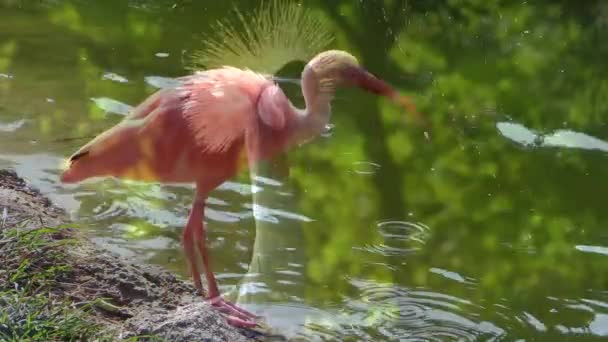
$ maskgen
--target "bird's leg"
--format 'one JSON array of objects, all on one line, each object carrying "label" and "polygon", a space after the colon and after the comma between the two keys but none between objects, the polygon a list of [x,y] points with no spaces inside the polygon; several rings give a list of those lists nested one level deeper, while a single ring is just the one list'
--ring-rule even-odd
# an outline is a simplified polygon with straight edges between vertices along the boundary
[{"label": "bird's leg", "polygon": [[[204,213],[204,205],[205,197],[197,195],[195,199],[191,213],[188,220],[186,231],[190,228],[188,239],[184,238],[185,242],[190,242],[190,248],[195,246],[202,259],[202,263],[205,271],[208,289],[206,300],[221,312],[227,315],[226,318],[229,324],[239,327],[249,328],[258,325],[253,319],[255,315],[246,311],[227,301],[222,298],[218,288],[217,282],[211,268],[208,252],[206,246],[206,235],[203,221]],[[200,275],[196,266],[196,259],[191,261],[192,267],[195,286],[200,286]],[[187,249],[185,253],[189,253]],[[185,231],[184,236],[187,236]],[[193,238],[194,241],[189,240]]]},{"label": "bird's leg", "polygon": [[196,221],[201,221],[197,220],[196,216],[200,217],[201,213],[197,212],[197,206],[193,205],[184,231],[182,237],[182,244],[190,266],[191,275],[196,289],[201,296],[205,297],[205,292],[202,285],[199,269],[197,253],[197,250],[194,239],[194,233],[197,229]]}]

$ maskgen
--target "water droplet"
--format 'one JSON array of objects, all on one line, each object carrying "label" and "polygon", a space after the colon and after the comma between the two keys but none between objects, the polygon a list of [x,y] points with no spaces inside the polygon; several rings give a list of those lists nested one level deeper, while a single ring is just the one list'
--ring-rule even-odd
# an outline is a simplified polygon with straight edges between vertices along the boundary
[{"label": "water droplet", "polygon": [[324,130],[321,134],[321,136],[326,138],[332,136],[335,125],[331,124],[327,124],[324,129]]}]

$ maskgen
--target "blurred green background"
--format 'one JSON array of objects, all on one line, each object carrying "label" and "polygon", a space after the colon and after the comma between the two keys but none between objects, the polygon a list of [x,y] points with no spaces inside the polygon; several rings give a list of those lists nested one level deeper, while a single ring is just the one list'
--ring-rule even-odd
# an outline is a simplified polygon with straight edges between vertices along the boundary
[{"label": "blurred green background", "polygon": [[[206,214],[214,264],[224,291],[238,289],[240,298],[289,336],[333,340],[564,340],[601,340],[608,337],[608,216],[605,201],[608,103],[608,3],[604,1],[348,1],[305,1],[317,16],[328,20],[336,38],[332,47],[351,51],[366,68],[411,96],[430,123],[430,139],[389,102],[355,90],[339,91],[333,106],[333,133],[281,156],[251,188],[246,174],[214,191]],[[124,0],[0,0],[0,167],[12,167],[74,216],[101,244],[125,256],[156,263],[188,276],[178,241],[191,203],[191,188],[102,179],[75,186],[60,186],[57,178],[62,160],[87,140],[73,138],[93,136],[121,120],[124,114],[170,78],[186,74],[190,55],[212,31],[214,22],[229,15],[234,4],[247,15],[256,7],[257,1]],[[297,85],[282,84],[295,103],[303,103]],[[287,77],[298,77],[298,67],[285,71]]]}]

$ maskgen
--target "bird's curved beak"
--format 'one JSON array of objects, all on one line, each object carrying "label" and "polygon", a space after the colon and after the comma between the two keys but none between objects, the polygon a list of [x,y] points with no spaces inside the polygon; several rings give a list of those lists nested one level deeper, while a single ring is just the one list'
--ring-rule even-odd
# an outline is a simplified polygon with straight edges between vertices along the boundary
[{"label": "bird's curved beak", "polygon": [[354,66],[344,70],[343,77],[347,84],[358,87],[369,92],[382,96],[388,97],[390,99],[396,104],[403,108],[412,115],[415,122],[419,124],[426,125],[426,123],[424,119],[418,112],[415,105],[409,96],[399,94],[394,88],[384,81],[378,78],[363,68]]},{"label": "bird's curved beak", "polygon": [[68,161],[66,161],[61,174],[60,177],[60,181],[63,183],[75,183],[77,180],[77,178],[73,168],[72,167],[72,163]]},{"label": "bird's curved beak", "polygon": [[88,152],[81,152],[79,151],[73,155],[69,158],[64,160],[61,167],[62,171],[60,178],[61,183],[75,183],[80,181],[84,179],[83,168],[80,158],[88,154]]}]

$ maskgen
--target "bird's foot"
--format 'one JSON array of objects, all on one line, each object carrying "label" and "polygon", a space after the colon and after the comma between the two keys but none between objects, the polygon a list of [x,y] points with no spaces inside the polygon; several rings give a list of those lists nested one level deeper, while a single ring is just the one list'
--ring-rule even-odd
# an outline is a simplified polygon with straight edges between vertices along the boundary
[{"label": "bird's foot", "polygon": [[214,307],[225,316],[227,322],[231,325],[240,328],[252,328],[258,325],[256,321],[255,322],[256,315],[245,310],[228,301],[224,300],[220,295],[215,297],[206,299],[206,301]]}]

